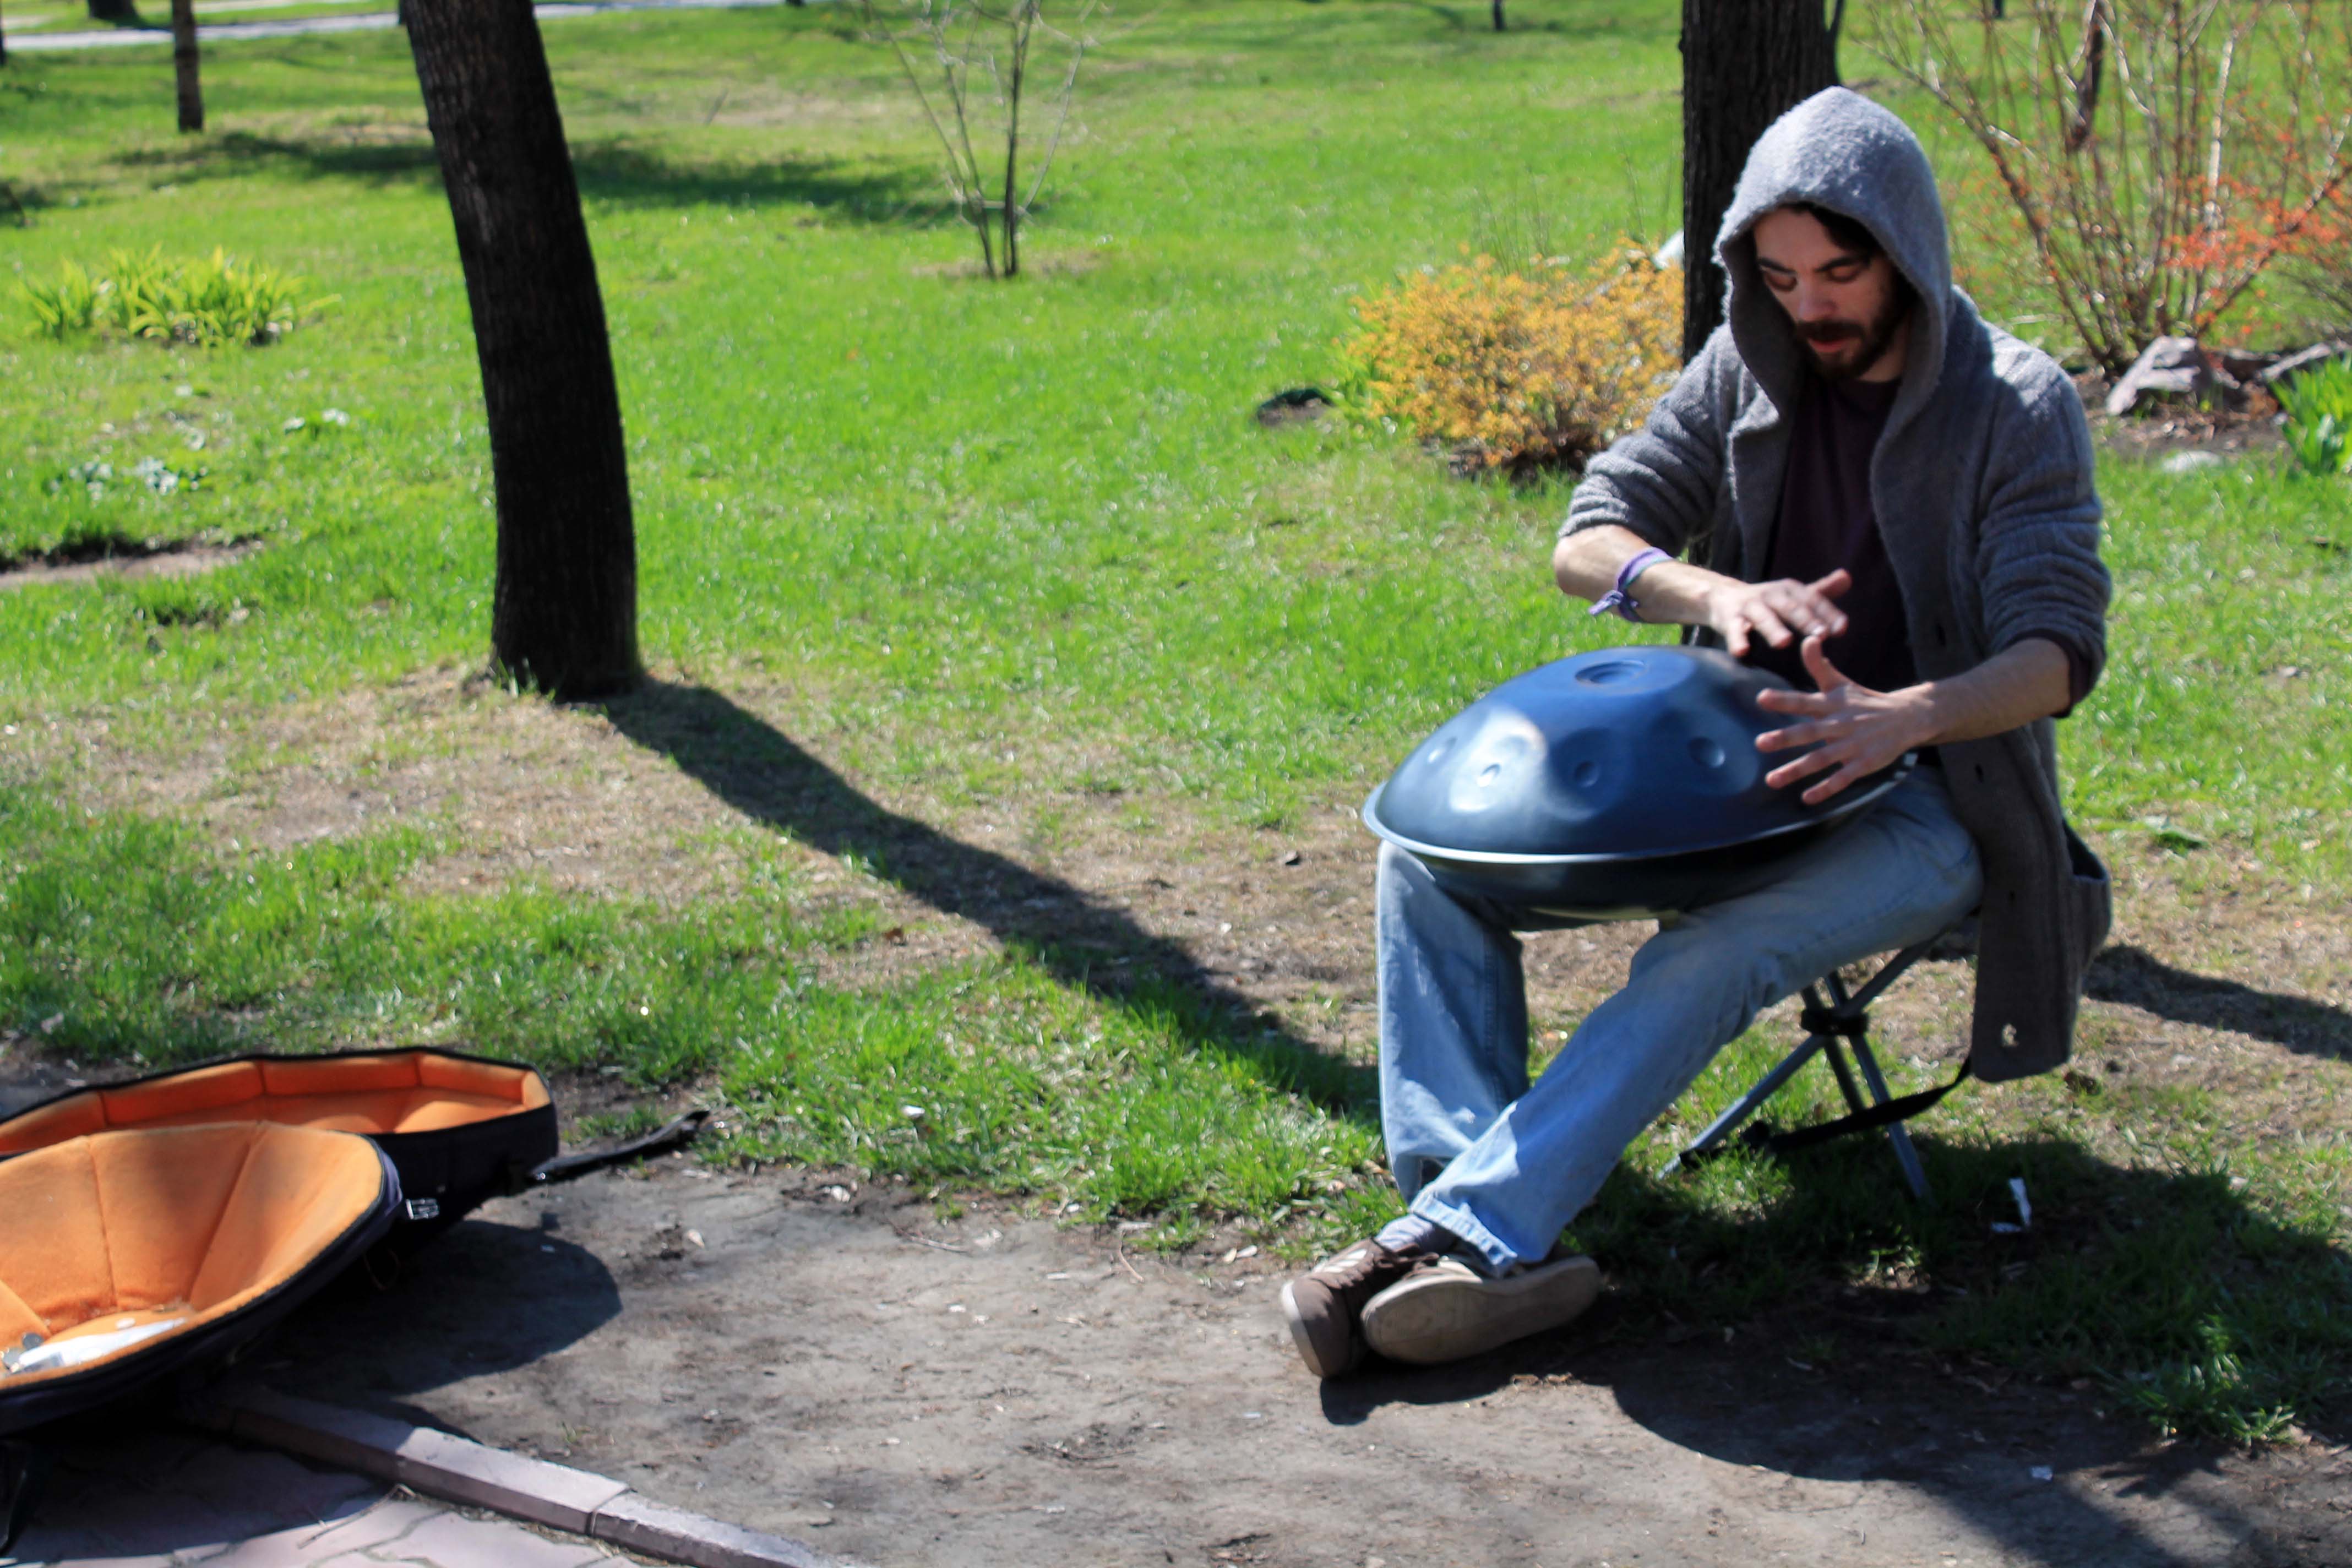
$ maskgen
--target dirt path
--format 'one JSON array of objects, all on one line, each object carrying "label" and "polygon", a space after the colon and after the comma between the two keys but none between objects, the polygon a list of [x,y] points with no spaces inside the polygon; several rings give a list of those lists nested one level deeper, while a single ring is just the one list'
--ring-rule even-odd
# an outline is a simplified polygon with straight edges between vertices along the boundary
[{"label": "dirt path", "polygon": [[1274,1309],[1282,1273],[1252,1258],[1185,1268],[1122,1253],[1116,1237],[1002,1213],[943,1226],[895,1188],[860,1191],[807,1174],[713,1175],[675,1160],[488,1205],[380,1292],[356,1285],[302,1315],[254,1372],[261,1381],[308,1394],[423,1416],[482,1440],[572,1460],[667,1500],[800,1538],[854,1563],[879,1565],[1258,1563],[1364,1568],[1373,1564],[2338,1564],[2352,1560],[2345,1456],[2313,1447],[2253,1458],[2144,1443],[2140,1430],[2037,1384],[2002,1390],[1890,1354],[1815,1373],[1792,1365],[1771,1322],[1642,1351],[1606,1348],[1607,1317],[1457,1368],[1316,1384],[1289,1352]]}]

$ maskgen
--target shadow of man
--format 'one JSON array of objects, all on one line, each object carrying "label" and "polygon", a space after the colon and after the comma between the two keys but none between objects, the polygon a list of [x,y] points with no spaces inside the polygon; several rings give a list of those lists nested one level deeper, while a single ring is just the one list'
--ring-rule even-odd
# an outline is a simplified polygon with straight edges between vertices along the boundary
[{"label": "shadow of man", "polygon": [[2137,1006],[2164,1018],[2245,1035],[2306,1055],[2352,1061],[2352,1012],[2311,998],[2265,990],[2236,981],[2182,970],[2137,947],[2116,943],[2098,954],[2086,978],[2085,995],[2096,1000]]},{"label": "shadow of man", "polygon": [[[1354,1426],[1385,1405],[1469,1404],[1516,1384],[1536,1397],[1550,1380],[1606,1389],[1622,1414],[1667,1442],[1727,1464],[1808,1482],[1901,1485],[2003,1549],[2002,1561],[2179,1568],[2215,1560],[2187,1539],[2286,1546],[2310,1533],[2312,1504],[2341,1483],[2301,1471],[2234,1486],[2219,1474],[2229,1447],[2211,1440],[2159,1444],[2151,1415],[2195,1424],[2200,1398],[2250,1418],[2283,1400],[2331,1443],[2343,1441],[2342,1417],[2324,1391],[2344,1387],[2342,1348],[2314,1345],[2310,1328],[2352,1311],[2352,1260],[2315,1226],[2248,1202],[2223,1171],[2118,1167],[2066,1141],[2028,1137],[1983,1146],[1922,1140],[1939,1202],[1912,1205],[1874,1146],[1791,1156],[1789,1186],[1757,1213],[1709,1205],[1696,1181],[1620,1169],[1578,1226],[1579,1241],[1612,1266],[1612,1297],[1577,1325],[1453,1365],[1417,1370],[1377,1363],[1364,1374],[1322,1385],[1326,1420]],[[2319,1522],[2331,1542],[2315,1555],[2240,1553],[2231,1562],[2352,1562],[2352,1521],[2331,1512]],[[1995,1235],[1988,1219],[2013,1219],[2006,1182],[2021,1170],[2035,1194],[2031,1230]],[[1864,1522],[1869,1491],[1842,1497]]]}]

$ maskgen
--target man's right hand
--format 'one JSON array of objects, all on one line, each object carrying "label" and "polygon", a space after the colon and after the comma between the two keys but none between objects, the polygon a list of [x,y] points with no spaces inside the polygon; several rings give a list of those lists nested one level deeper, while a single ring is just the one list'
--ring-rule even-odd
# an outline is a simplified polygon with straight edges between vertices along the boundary
[{"label": "man's right hand", "polygon": [[[1846,630],[1847,617],[1832,602],[1851,587],[1850,574],[1841,569],[1808,584],[1791,578],[1751,584],[1685,561],[1666,561],[1652,566],[1638,577],[1632,590],[1645,622],[1707,626],[1718,634],[1734,658],[1747,657],[1751,637],[1760,637],[1773,647],[1786,647],[1807,635],[1833,637]],[[1612,589],[1621,568],[1650,546],[1650,541],[1621,526],[1602,525],[1561,537],[1554,550],[1554,578],[1563,592],[1597,602]]]},{"label": "man's right hand", "polygon": [[1846,629],[1847,617],[1832,602],[1851,587],[1851,575],[1841,568],[1809,584],[1790,578],[1753,584],[1718,576],[1706,589],[1704,604],[1707,626],[1724,638],[1727,649],[1734,658],[1746,658],[1752,635],[1776,648],[1784,648],[1806,637],[1835,637]]}]

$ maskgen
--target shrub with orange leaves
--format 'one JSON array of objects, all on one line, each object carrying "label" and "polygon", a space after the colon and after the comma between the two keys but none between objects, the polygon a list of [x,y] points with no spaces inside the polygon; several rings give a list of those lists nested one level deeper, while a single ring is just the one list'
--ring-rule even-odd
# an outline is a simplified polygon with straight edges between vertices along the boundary
[{"label": "shrub with orange leaves", "polygon": [[1936,101],[1964,127],[2014,208],[2019,234],[1984,249],[1983,259],[2071,328],[2091,359],[2119,374],[2158,336],[2212,336],[2275,263],[2327,256],[2352,179],[2352,5],[2339,0],[2027,0],[1990,8],[1937,0],[1885,0],[1855,13],[1862,40],[1900,79]]},{"label": "shrub with orange leaves", "polygon": [[1395,289],[1352,302],[1362,330],[1345,348],[1349,383],[1366,413],[1396,421],[1424,439],[1445,445],[1461,468],[1527,473],[1542,468],[1576,465],[1643,419],[1680,372],[1682,282],[1679,268],[1659,267],[1643,248],[1628,240],[1580,274],[1539,259],[1525,273],[1503,269],[1491,258],[1406,275]]}]

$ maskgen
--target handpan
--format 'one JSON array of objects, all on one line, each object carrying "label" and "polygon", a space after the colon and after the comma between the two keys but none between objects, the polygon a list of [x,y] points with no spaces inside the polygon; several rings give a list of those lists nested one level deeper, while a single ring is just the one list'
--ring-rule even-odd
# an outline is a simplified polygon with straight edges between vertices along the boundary
[{"label": "handpan", "polygon": [[1676,645],[1600,649],[1555,661],[1506,681],[1434,731],[1366,800],[1361,816],[1372,832],[1418,858],[1445,890],[1549,915],[1589,920],[1650,918],[1692,909],[1764,885],[1790,855],[1871,808],[1916,764],[1912,754],[1813,807],[1801,801],[1802,784],[1775,790],[1763,777],[1795,753],[1759,753],[1756,736],[1791,721],[1758,706],[1758,695],[1789,683],[1717,650]]}]

